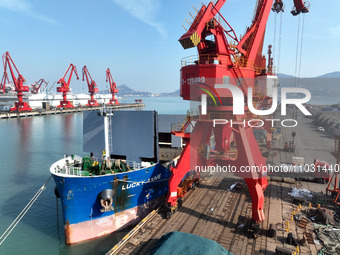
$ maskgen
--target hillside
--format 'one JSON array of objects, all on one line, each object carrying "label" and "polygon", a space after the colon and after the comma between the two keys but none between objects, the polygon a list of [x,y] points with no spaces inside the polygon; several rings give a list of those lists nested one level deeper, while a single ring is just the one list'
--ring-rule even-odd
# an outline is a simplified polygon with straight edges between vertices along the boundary
[{"label": "hillside", "polygon": [[136,96],[145,97],[151,96],[153,94],[150,92],[138,91],[134,90],[127,86],[127,85],[124,84],[122,85],[117,86],[118,90],[118,94],[116,94],[120,97],[132,97]]},{"label": "hillside", "polygon": [[280,79],[280,87],[294,87],[296,86],[308,89],[311,92],[312,96],[328,97],[329,96],[340,95],[340,72],[333,72],[329,73],[313,78],[303,78],[297,79],[293,76],[277,74]]},{"label": "hillside", "polygon": [[180,96],[180,91],[179,89],[173,92],[167,93],[160,93],[159,96],[164,97],[176,97]]}]

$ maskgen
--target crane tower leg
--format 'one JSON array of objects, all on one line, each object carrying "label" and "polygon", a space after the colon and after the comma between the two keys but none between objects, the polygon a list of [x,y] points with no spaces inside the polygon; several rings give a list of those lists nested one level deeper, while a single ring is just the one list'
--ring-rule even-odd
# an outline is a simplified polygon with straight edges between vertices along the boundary
[{"label": "crane tower leg", "polygon": [[[176,166],[172,168],[172,174],[169,181],[169,191],[167,201],[170,206],[176,206],[177,200],[183,196],[178,192],[181,183],[190,171],[196,171],[198,166],[235,166],[237,170],[236,174],[244,178],[248,187],[252,201],[252,218],[254,222],[260,222],[265,219],[264,212],[264,196],[263,192],[268,185],[266,173],[264,171],[265,161],[261,154],[260,150],[258,146],[251,127],[247,126],[239,126],[233,127],[234,132],[231,132],[231,128],[226,125],[222,128],[218,127],[213,128],[213,123],[208,121],[197,121],[190,139],[186,139],[186,145],[178,161]],[[209,155],[201,149],[209,145],[211,136],[213,131],[215,136],[216,142],[215,148],[220,148],[217,155]],[[230,143],[231,138],[236,142],[237,148],[236,156],[231,157],[230,148]],[[194,177],[199,178],[199,172]],[[245,173],[242,169],[249,169]]]}]

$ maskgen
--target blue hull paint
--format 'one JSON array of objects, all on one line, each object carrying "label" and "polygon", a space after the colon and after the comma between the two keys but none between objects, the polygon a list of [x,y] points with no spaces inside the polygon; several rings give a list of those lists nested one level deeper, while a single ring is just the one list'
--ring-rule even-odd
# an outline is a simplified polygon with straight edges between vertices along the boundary
[{"label": "blue hull paint", "polygon": [[[168,188],[168,179],[170,176],[170,172],[160,164],[156,164],[146,168],[138,170],[107,175],[82,177],[80,176],[61,176],[53,173],[53,175],[61,200],[64,220],[64,224],[75,224],[98,219],[133,208],[143,205],[162,196],[167,194]],[[102,207],[97,196],[101,192],[107,189],[113,189],[115,194],[112,205],[115,209],[107,212],[101,212]],[[126,177],[128,182],[121,181]],[[114,181],[115,177],[118,181]],[[140,183],[150,181],[147,183]]]}]

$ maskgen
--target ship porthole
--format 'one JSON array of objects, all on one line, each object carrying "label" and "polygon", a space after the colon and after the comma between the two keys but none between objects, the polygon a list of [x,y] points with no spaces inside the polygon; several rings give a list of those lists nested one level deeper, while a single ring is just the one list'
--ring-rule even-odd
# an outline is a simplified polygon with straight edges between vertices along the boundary
[{"label": "ship porthole", "polygon": [[62,184],[66,181],[62,178],[60,181],[61,184],[62,182]]}]

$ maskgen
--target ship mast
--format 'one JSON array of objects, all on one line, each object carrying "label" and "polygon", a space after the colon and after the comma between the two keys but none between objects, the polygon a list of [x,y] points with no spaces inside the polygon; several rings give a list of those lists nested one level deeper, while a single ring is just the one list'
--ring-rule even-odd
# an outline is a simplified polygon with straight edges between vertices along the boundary
[{"label": "ship mast", "polygon": [[113,116],[113,112],[112,108],[108,108],[104,106],[98,113],[99,116],[103,116],[104,118],[104,129],[105,147],[105,157],[103,153],[103,155],[106,160],[109,160],[111,151],[110,150],[112,146],[112,139],[111,120],[111,116]]}]

